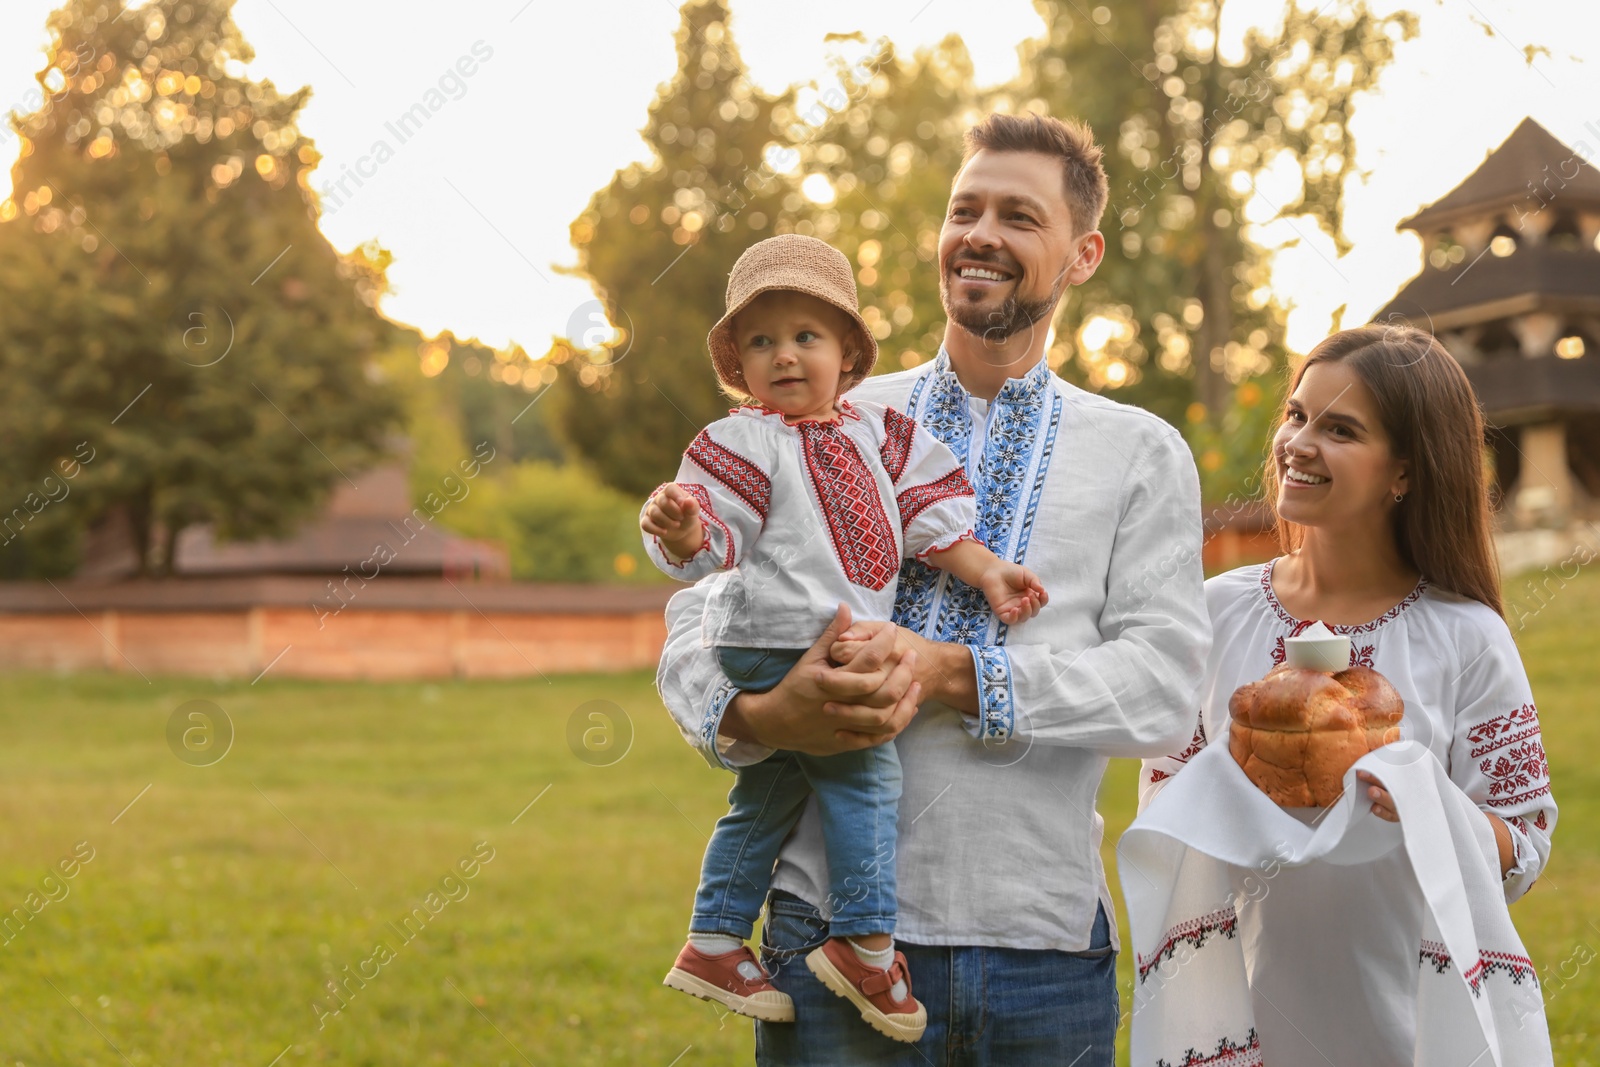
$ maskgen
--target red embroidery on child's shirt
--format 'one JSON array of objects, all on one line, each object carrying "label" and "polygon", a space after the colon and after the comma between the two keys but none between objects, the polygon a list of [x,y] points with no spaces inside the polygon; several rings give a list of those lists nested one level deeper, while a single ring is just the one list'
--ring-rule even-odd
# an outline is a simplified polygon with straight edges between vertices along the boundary
[{"label": "red embroidery on child's shirt", "polygon": [[893,408],[886,408],[883,414],[885,437],[880,452],[882,462],[892,484],[899,481],[908,464],[916,431],[916,421]]},{"label": "red embroidery on child's shirt", "polygon": [[849,581],[872,590],[881,590],[896,578],[901,563],[899,546],[881,500],[876,479],[852,441],[835,423],[803,422],[798,424],[805,462],[837,556]]},{"label": "red embroidery on child's shirt", "polygon": [[934,481],[904,489],[897,495],[897,504],[900,514],[902,530],[909,528],[914,519],[929,507],[945,499],[975,495],[963,469],[957,467]]},{"label": "red embroidery on child's shirt", "polygon": [[762,519],[766,519],[771,499],[771,483],[769,478],[755,463],[715,441],[706,430],[702,430],[693,441],[686,452],[687,457],[722,483],[729,491],[742,500]]},{"label": "red embroidery on child's shirt", "polygon": [[[721,570],[732,569],[738,553],[733,532],[720,517],[716,514],[708,488],[697,483],[677,483],[679,487],[690,493],[699,504],[703,523],[717,526],[723,533],[726,545]],[[711,538],[707,529],[704,534],[701,550],[709,552],[711,545]]]}]

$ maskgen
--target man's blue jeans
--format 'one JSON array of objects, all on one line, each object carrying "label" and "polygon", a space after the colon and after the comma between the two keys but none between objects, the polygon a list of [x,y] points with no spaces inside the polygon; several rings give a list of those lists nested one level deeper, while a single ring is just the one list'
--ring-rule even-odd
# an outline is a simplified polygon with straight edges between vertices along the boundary
[{"label": "man's blue jeans", "polygon": [[[706,851],[690,929],[697,933],[717,933],[748,939],[768,891],[779,848],[798,819],[810,794],[817,795],[830,877],[830,907],[834,936],[858,936],[893,932],[896,913],[895,846],[902,771],[893,744],[823,757],[781,750],[759,763],[740,768],[729,796],[730,810],[717,824]],[[770,687],[786,674],[803,650],[722,649],[717,650],[725,673],[739,688],[757,692]]]},{"label": "man's blue jeans", "polygon": [[1088,951],[1081,953],[1040,950],[924,946],[899,942],[911,970],[913,993],[927,1008],[928,1024],[922,1039],[913,1046],[895,1042],[871,1030],[851,1004],[822,986],[805,966],[804,956],[830,936],[829,926],[811,905],[788,893],[772,892],[763,934],[762,960],[778,988],[793,998],[796,1016],[794,1023],[756,1023],[756,1056],[758,1067],[829,1067],[866,1064],[903,1067],[1111,1067],[1120,1011],[1109,925],[1102,907],[1095,920]]}]

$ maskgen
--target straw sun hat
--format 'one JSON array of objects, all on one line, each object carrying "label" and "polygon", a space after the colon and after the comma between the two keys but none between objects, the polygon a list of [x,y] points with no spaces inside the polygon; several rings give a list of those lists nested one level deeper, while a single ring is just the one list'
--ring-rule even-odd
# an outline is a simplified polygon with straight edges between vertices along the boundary
[{"label": "straw sun hat", "polygon": [[726,313],[708,334],[708,346],[717,376],[725,388],[743,394],[748,392],[732,328],[733,318],[761,294],[775,290],[791,290],[812,296],[844,311],[854,323],[858,337],[853,346],[846,342],[846,351],[855,350],[855,368],[841,377],[841,393],[869,375],[878,355],[876,341],[861,316],[852,268],[846,256],[822,240],[798,234],[785,234],[764,240],[748,248],[736,262],[729,277],[726,295]]}]

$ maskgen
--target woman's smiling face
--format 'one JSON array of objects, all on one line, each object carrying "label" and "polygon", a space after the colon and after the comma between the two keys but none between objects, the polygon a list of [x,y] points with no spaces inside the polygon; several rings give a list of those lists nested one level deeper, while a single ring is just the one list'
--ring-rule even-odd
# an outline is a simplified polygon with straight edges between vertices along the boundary
[{"label": "woman's smiling face", "polygon": [[1344,362],[1328,361],[1310,364],[1287,402],[1284,420],[1274,437],[1272,453],[1279,481],[1277,511],[1288,522],[1315,527],[1341,527],[1385,521],[1397,495],[1407,492],[1406,462],[1395,457],[1370,390]]}]

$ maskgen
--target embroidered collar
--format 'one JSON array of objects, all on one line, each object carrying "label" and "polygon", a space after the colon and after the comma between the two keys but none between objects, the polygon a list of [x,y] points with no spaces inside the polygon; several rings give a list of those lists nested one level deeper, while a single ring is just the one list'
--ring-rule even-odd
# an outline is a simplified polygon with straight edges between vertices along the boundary
[{"label": "embroidered collar", "polygon": [[775,416],[786,426],[794,428],[810,423],[821,425],[838,426],[847,417],[853,420],[859,420],[863,417],[846,398],[840,396],[836,401],[836,413],[832,418],[817,420],[803,420],[797,423],[791,422],[786,414],[757,402],[743,405],[728,411],[730,415],[744,414],[759,418]]},{"label": "embroidered collar", "polygon": [[[1020,378],[1007,378],[994,401],[1008,406],[1024,404],[1036,400],[1049,383],[1053,375],[1046,360],[1041,358],[1036,365]],[[935,375],[948,375],[952,384],[965,393],[951,366],[947,350],[942,345],[930,372]]]},{"label": "embroidered collar", "polygon": [[[1399,615],[1422,596],[1428,585],[1427,579],[1422,577],[1410,593],[1399,602],[1375,619],[1361,624],[1325,624],[1333,633],[1349,635],[1370,633]],[[1291,627],[1297,633],[1315,620],[1303,621],[1292,616],[1281,604],[1276,597],[1272,585],[1272,574],[1277,558],[1261,565],[1259,582],[1268,604],[1280,620]]]}]

